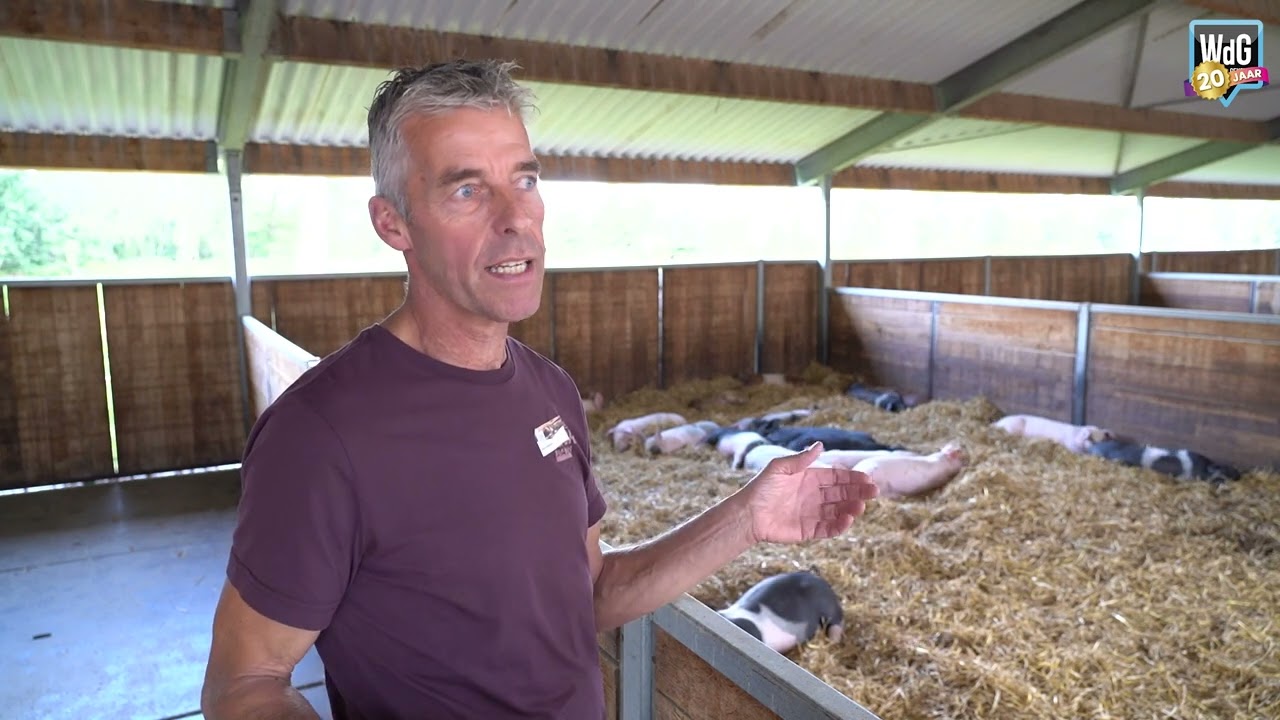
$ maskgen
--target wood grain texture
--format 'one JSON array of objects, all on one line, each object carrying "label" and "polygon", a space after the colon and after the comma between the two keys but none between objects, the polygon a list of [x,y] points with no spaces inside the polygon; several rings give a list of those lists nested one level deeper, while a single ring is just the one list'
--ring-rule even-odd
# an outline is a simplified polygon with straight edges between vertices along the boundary
[{"label": "wood grain texture", "polygon": [[1072,418],[1072,395],[1078,315],[1075,311],[945,302],[939,304],[934,365],[934,398],[941,400],[984,396],[1008,414],[1029,413],[1069,422]]},{"label": "wood grain texture", "polygon": [[1148,260],[1147,271],[1158,272],[1219,273],[1252,274],[1273,274],[1276,270],[1276,254],[1279,250],[1239,250],[1234,251],[1178,252],[1158,252],[1146,253]]},{"label": "wood grain texture", "polygon": [[783,263],[779,264],[766,264],[764,283],[764,319],[761,373],[775,373],[798,374],[817,359],[819,290],[821,283],[820,266],[816,263]]},{"label": "wood grain texture", "polygon": [[103,289],[120,473],[127,474],[202,467],[239,461],[246,435],[238,339],[239,330],[231,282],[107,286]]},{"label": "wood grain texture", "polygon": [[998,257],[991,260],[990,295],[997,296],[1058,301],[1124,304],[1129,303],[1133,256],[1126,254],[1109,255],[1042,257]]},{"label": "wood grain texture", "polygon": [[602,655],[600,662],[603,679],[605,706],[605,720],[617,720],[619,714],[618,703],[618,692],[620,680],[619,675],[619,666],[616,660]]},{"label": "wood grain texture", "polygon": [[930,380],[931,302],[917,300],[841,295],[833,292],[831,297],[830,364],[836,370],[865,378],[866,382],[881,386],[892,387],[903,393],[914,393],[927,396]]},{"label": "wood grain texture", "polygon": [[754,352],[756,328],[756,266],[674,267],[663,272],[663,329],[664,387],[695,379],[708,379],[723,375],[744,376],[754,372]]},{"label": "wood grain texture", "polygon": [[399,276],[354,276],[333,278],[272,279],[276,331],[309,352],[324,357],[351,341],[359,332],[385,317],[403,302],[405,278]]},{"label": "wood grain texture", "polygon": [[1280,359],[1280,326],[1198,319],[1153,317],[1096,311],[1092,319],[1087,377],[1086,420],[1161,447],[1188,447],[1213,458],[1246,465],[1280,465],[1280,383],[1276,382]]},{"label": "wood grain texture", "polygon": [[600,391],[607,400],[644,387],[658,387],[658,279],[656,270],[558,271],[554,286],[556,362],[568,372],[585,396]]},{"label": "wood grain texture", "polygon": [[546,273],[543,281],[539,308],[534,315],[522,321],[510,324],[508,334],[545,357],[554,361],[553,352],[553,336],[552,319],[554,311],[553,300],[555,273]]},{"label": "wood grain texture", "polygon": [[680,714],[668,714],[664,717],[687,718],[691,720],[723,720],[727,718],[738,720],[775,720],[778,716],[662,629],[655,627],[654,678],[655,693],[665,697]]},{"label": "wood grain texture", "polygon": [[1252,311],[1252,280],[1214,280],[1143,275],[1141,279],[1140,305],[1186,309],[1194,309],[1248,313]]},{"label": "wood grain texture", "polygon": [[8,287],[9,317],[0,314],[0,488],[14,488],[105,477],[113,475],[112,456],[97,291],[91,287]]}]

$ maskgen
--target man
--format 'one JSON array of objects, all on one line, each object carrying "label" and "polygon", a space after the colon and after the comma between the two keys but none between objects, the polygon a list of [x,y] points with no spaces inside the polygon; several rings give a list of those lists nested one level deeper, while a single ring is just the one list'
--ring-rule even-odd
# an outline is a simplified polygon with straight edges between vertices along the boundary
[{"label": "man", "polygon": [[540,718],[599,720],[604,708],[596,636],[672,601],[756,543],[827,538],[845,531],[877,490],[865,475],[847,470],[807,469],[821,446],[775,461],[739,491],[689,522],[645,544],[601,554],[598,524],[606,508],[591,467],[588,427],[576,385],[561,368],[507,336],[509,324],[533,315],[539,307],[544,270],[543,206],[538,189],[538,166],[522,121],[529,95],[509,78],[510,63],[456,62],[401,72],[380,87],[368,114],[375,196],[368,202],[372,225],[385,243],[405,255],[409,280],[404,304],[299,378],[261,417],[249,437],[243,463],[243,495],[223,592],[216,613],[201,707],[207,718],[315,718],[315,712],[290,685],[292,669],[314,643],[325,665],[327,691],[336,718]]}]

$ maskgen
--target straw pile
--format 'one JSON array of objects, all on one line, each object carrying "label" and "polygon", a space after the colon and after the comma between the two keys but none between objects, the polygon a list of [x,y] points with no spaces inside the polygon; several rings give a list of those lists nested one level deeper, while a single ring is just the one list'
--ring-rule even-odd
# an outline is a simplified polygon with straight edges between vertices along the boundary
[{"label": "straw pile", "polygon": [[851,378],[813,368],[791,387],[744,385],[733,379],[689,383],[665,392],[642,391],[620,399],[591,419],[596,467],[611,506],[603,525],[602,538],[615,546],[643,541],[695,515],[749,478],[705,446],[657,458],[614,450],[602,433],[619,420],[659,411],[679,412],[688,419],[727,422],[766,411],[815,406],[815,416],[795,424],[826,424],[869,431],[878,439],[928,453],[956,439],[971,456],[966,471],[933,495],[904,501],[876,500],[848,533],[837,539],[798,546],[759,546],[693,589],[691,595],[715,609],[723,608],[751,585],[770,574],[814,567],[845,598],[846,636],[837,646],[821,636],[787,657],[883,718],[1280,718],[1280,476],[1258,470],[1219,489],[1201,482],[1182,482],[1096,458],[1077,455],[1047,441],[1015,438],[987,426],[1002,413],[985,400],[931,403],[894,415],[839,394]]}]

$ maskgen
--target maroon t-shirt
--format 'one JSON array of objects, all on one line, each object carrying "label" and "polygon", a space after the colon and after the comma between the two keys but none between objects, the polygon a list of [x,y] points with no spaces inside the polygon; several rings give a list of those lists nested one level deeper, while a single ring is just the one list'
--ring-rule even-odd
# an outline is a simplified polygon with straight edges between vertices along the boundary
[{"label": "maroon t-shirt", "polygon": [[532,718],[598,720],[603,716],[603,691],[585,535],[606,510],[592,470],[587,427],[577,387],[563,370],[514,339],[507,339],[508,359],[499,370],[475,371],[447,365],[418,352],[376,324],[303,375],[264,412],[249,437],[242,465],[243,493],[228,568],[229,579],[254,609],[280,623],[321,632],[315,645],[326,669],[327,687],[335,718]]}]

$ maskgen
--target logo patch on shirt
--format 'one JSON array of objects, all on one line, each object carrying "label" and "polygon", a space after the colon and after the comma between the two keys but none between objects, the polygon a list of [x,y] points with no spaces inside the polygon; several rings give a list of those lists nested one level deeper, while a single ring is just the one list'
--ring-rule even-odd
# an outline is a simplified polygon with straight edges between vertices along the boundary
[{"label": "logo patch on shirt", "polygon": [[[541,453],[544,457],[559,448],[568,447],[570,439],[567,428],[561,417],[557,415],[534,430],[535,440]],[[560,460],[559,453],[556,460]]]}]

